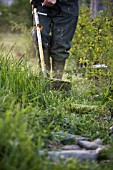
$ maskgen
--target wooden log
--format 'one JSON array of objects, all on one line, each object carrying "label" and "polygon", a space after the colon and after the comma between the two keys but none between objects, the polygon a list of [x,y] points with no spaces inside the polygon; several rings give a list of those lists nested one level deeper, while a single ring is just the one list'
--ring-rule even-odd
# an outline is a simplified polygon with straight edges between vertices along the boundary
[{"label": "wooden log", "polygon": [[96,149],[96,153],[98,154],[98,160],[109,160],[109,148],[110,150],[109,146],[100,146],[100,147]]},{"label": "wooden log", "polygon": [[59,142],[64,145],[76,144],[77,141],[82,140],[89,140],[89,138],[77,135],[75,135],[67,133],[61,132],[57,132],[59,133],[54,133],[52,134],[57,141],[57,138]]},{"label": "wooden log", "polygon": [[77,145],[66,145],[60,148],[63,150],[81,150],[81,147]]},{"label": "wooden log", "polygon": [[79,146],[88,150],[94,150],[98,148],[99,148],[100,145],[97,143],[93,141],[94,142],[86,141],[78,141],[78,143],[77,143]]},{"label": "wooden log", "polygon": [[71,138],[78,140],[89,140],[89,138],[87,137],[82,136],[78,135],[70,134],[71,133],[66,133],[61,131],[61,132],[54,133],[54,131],[52,134],[54,137],[59,139],[59,140]]},{"label": "wooden log", "polygon": [[96,151],[86,150],[78,150],[74,151],[72,150],[68,150],[66,151],[51,151],[47,153],[43,152],[45,151],[40,151],[39,154],[43,156],[46,155],[47,155],[47,158],[51,160],[56,161],[64,160],[64,161],[68,159],[69,158],[73,158],[78,160],[82,160],[83,161],[88,160],[92,161],[97,160],[98,156],[98,153]]},{"label": "wooden log", "polygon": [[98,144],[98,145],[102,145],[102,140],[98,138],[93,141],[94,142]]}]

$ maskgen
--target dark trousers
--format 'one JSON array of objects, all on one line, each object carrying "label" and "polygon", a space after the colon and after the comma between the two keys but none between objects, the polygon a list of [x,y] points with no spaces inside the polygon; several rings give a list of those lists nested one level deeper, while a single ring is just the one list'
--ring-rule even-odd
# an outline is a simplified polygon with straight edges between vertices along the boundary
[{"label": "dark trousers", "polygon": [[[78,19],[78,1],[76,0],[59,0],[58,5],[61,9],[61,11],[59,15],[54,17],[39,15],[40,25],[43,27],[42,32],[42,38],[43,46],[44,50],[49,51],[49,56],[58,61],[61,61],[67,59],[69,55],[69,51],[71,47],[71,43],[73,36],[74,35]],[[47,13],[47,7],[42,7],[41,3],[39,1],[38,6],[38,11],[40,12]]]}]

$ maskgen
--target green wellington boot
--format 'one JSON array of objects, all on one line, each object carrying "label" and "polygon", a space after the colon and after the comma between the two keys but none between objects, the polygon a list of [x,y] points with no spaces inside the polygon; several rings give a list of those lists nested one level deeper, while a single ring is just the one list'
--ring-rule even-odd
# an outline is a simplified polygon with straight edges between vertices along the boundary
[{"label": "green wellington boot", "polygon": [[49,49],[50,48],[44,48],[44,59],[47,73],[48,76],[50,76],[50,71],[51,69],[50,62]]},{"label": "green wellington boot", "polygon": [[53,78],[58,79],[62,79],[64,67],[65,67],[65,60],[59,61],[58,61],[54,59],[52,59],[52,68],[53,74]]}]

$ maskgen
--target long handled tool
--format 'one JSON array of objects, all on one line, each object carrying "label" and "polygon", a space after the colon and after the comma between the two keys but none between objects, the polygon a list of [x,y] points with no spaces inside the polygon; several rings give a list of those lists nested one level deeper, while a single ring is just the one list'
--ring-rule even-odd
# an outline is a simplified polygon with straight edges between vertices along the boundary
[{"label": "long handled tool", "polygon": [[34,17],[36,25],[37,35],[38,43],[39,53],[40,57],[41,65],[42,72],[45,78],[47,77],[46,70],[46,68],[44,58],[44,54],[42,44],[41,32],[42,26],[41,28],[38,15],[38,11],[37,8],[35,8],[33,9],[34,15]]}]

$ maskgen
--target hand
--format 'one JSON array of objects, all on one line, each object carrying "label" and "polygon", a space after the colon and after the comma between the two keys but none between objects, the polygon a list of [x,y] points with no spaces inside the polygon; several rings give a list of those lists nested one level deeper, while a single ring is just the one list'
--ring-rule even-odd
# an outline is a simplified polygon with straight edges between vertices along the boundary
[{"label": "hand", "polygon": [[57,0],[44,0],[44,3],[43,1],[42,6],[46,6],[50,7],[54,6]]}]

